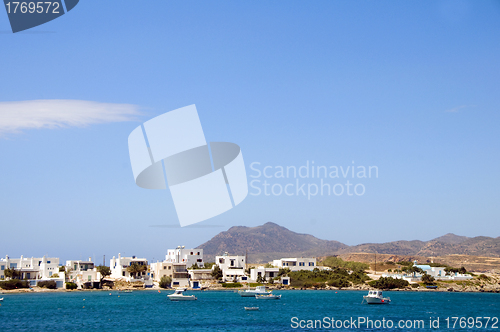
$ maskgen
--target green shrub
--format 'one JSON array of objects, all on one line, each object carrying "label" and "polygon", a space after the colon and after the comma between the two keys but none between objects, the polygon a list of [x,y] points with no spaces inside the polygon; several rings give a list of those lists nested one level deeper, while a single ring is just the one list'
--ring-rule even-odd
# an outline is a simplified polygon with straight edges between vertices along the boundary
[{"label": "green shrub", "polygon": [[227,288],[239,288],[244,286],[241,283],[237,282],[235,283],[222,283],[222,287]]},{"label": "green shrub", "polygon": [[249,283],[249,287],[254,287],[261,286],[264,284],[260,283]]},{"label": "green shrub", "polygon": [[365,263],[358,262],[352,261],[344,261],[339,257],[330,256],[321,261],[321,264],[332,268],[342,268],[354,271],[364,271],[369,269],[369,265]]},{"label": "green shrub", "polygon": [[419,286],[419,284],[415,283],[409,285],[413,288],[418,288]]},{"label": "green shrub", "polygon": [[211,262],[213,263],[204,263],[204,269],[211,269],[215,263]]},{"label": "green shrub", "polygon": [[77,289],[77,285],[75,283],[71,282],[67,282],[65,283],[66,285],[66,289],[73,290],[73,289]]},{"label": "green shrub", "polygon": [[22,288],[29,288],[29,283],[26,281],[24,281],[16,279],[10,279],[12,280],[5,281],[1,281],[0,284],[0,288],[7,290],[17,289]]},{"label": "green shrub", "polygon": [[159,283],[159,287],[164,289],[170,287],[171,281],[172,283],[172,278],[169,276],[162,276]]},{"label": "green shrub", "polygon": [[413,266],[413,262],[409,261],[401,261],[396,263],[403,266],[407,266],[409,267]]},{"label": "green shrub", "polygon": [[308,288],[312,288],[313,287],[313,283],[308,281],[306,283],[305,281],[302,285],[302,287]]},{"label": "green shrub", "polygon": [[339,288],[343,288],[351,286],[350,282],[347,279],[343,278],[336,278],[338,279],[333,279],[329,281],[328,282],[329,285],[333,287]]},{"label": "green shrub", "polygon": [[409,282],[405,280],[392,278],[393,277],[381,277],[380,279],[371,281],[370,280],[369,285],[375,288],[382,289],[404,288],[409,286]]},{"label": "green shrub", "polygon": [[40,287],[51,289],[56,289],[57,287],[57,285],[55,281],[51,280],[47,281],[42,281],[38,282],[37,286]]},{"label": "green shrub", "polygon": [[211,275],[214,279],[219,280],[221,280],[223,276],[223,272],[222,271],[219,267],[220,266],[215,265],[212,270]]},{"label": "green shrub", "polygon": [[490,279],[491,278],[485,275],[486,274],[482,274],[477,277],[482,280],[489,281]]},{"label": "green shrub", "polygon": [[434,277],[431,276],[427,274],[423,274],[425,275],[422,275],[421,280],[424,285],[435,285],[435,281]]}]

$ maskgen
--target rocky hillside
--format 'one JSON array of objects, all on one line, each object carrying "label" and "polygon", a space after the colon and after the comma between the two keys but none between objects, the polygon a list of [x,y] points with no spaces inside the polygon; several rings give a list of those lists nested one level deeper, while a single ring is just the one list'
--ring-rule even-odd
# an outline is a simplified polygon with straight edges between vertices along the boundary
[{"label": "rocky hillside", "polygon": [[348,246],[337,241],[322,240],[310,235],[296,233],[274,223],[270,222],[263,225],[255,227],[250,227],[238,226],[232,227],[227,231],[220,233],[207,242],[197,247],[204,250],[205,260],[210,261],[214,256],[226,253],[244,255],[248,251],[249,262],[265,262],[281,255],[290,256],[318,256],[326,254],[333,254],[342,249],[348,248]]},{"label": "rocky hillside", "polygon": [[235,226],[224,232],[220,233],[207,242],[198,247],[204,250],[205,261],[213,261],[215,255],[226,253],[243,255],[248,252],[248,262],[253,263],[260,263],[283,257],[315,257],[331,255],[344,255],[350,253],[373,253],[410,256],[429,257],[452,255],[468,255],[492,257],[500,257],[500,237],[494,238],[481,236],[472,238],[448,234],[426,242],[417,240],[411,241],[397,241],[385,243],[372,243],[349,246],[337,241],[319,239],[311,235],[296,233],[274,223],[270,222],[263,225],[255,227]]}]

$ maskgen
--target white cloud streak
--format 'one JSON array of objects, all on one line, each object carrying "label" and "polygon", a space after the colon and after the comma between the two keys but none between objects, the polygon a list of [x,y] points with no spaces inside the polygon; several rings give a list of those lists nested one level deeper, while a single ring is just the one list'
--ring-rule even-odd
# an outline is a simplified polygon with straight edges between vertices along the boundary
[{"label": "white cloud streak", "polygon": [[10,133],[18,133],[30,129],[50,129],[72,127],[83,127],[94,124],[130,121],[134,121],[140,114],[138,106],[129,104],[99,103],[101,102],[77,100],[59,100],[40,100],[9,102],[0,102],[0,135]]},{"label": "white cloud streak", "polygon": [[457,112],[461,109],[465,108],[474,107],[476,106],[474,105],[462,105],[445,111],[446,112],[453,112],[451,113]]}]

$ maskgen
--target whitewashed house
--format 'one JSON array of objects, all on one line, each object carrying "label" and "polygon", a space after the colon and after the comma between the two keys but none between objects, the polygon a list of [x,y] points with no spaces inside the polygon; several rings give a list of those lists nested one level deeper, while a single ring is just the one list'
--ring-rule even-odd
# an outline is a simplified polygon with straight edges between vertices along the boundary
[{"label": "whitewashed house", "polygon": [[[445,267],[433,267],[429,265],[418,265],[416,260],[413,265],[423,270],[427,274],[433,277],[437,280],[447,281],[446,280],[452,281],[467,280],[474,278],[471,276],[466,274],[454,273],[451,275],[446,275]],[[381,276],[386,277],[391,277],[397,279],[401,279],[405,280],[409,282],[420,282],[423,274],[419,273],[407,274],[409,273],[385,273]]]},{"label": "whitewashed house", "polygon": [[203,249],[187,249],[183,246],[179,246],[175,249],[169,249],[166,254],[164,262],[171,263],[183,263],[189,268],[194,264],[201,268],[205,267],[204,266],[203,257]]},{"label": "whitewashed house", "polygon": [[451,275],[446,275],[446,270],[445,272],[446,267],[432,267],[429,265],[417,265],[417,261],[414,261],[414,266],[415,266],[422,269],[423,271],[432,276],[437,280],[468,280],[474,278],[471,276],[466,274],[454,273]]},{"label": "whitewashed house", "polygon": [[222,270],[223,278],[222,276],[223,281],[232,281],[236,280],[240,282],[247,282],[248,278],[245,273],[246,261],[246,256],[231,256],[226,252],[224,255],[215,257],[215,264]]},{"label": "whitewashed house", "polygon": [[155,281],[155,282],[159,282],[163,276],[168,276],[172,279],[171,287],[189,287],[189,276],[188,272],[186,268],[186,264],[182,263],[176,263],[163,261],[161,262],[151,263],[150,267],[151,279]]},{"label": "whitewashed house", "polygon": [[52,280],[56,281],[57,287],[61,289],[64,285],[64,272],[59,272],[59,258],[49,257],[44,256],[41,258],[26,258],[22,256],[19,258],[11,258],[7,257],[0,259],[0,280],[5,280],[5,268],[14,269],[20,273],[20,279],[28,280],[31,286],[36,286],[37,282],[43,280]]},{"label": "whitewashed house", "polygon": [[272,265],[278,268],[287,268],[293,271],[307,270],[311,271],[318,267],[317,265],[316,258],[281,258],[283,259],[273,260]]},{"label": "whitewashed house", "polygon": [[190,269],[189,271],[188,269],[190,285],[193,288],[201,288],[204,284],[208,283],[214,279],[212,275],[212,269]]},{"label": "whitewashed house", "polygon": [[118,258],[113,257],[110,261],[110,267],[111,273],[110,277],[116,279],[122,279],[129,282],[139,280],[143,281],[149,279],[147,270],[142,272],[138,275],[131,275],[126,269],[134,263],[143,266],[148,266],[148,262],[146,258],[137,258],[136,256],[128,257],[121,257],[121,254],[118,254]]},{"label": "whitewashed house", "polygon": [[276,267],[268,268],[261,266],[260,266],[256,268],[252,268],[250,271],[250,278],[252,282],[258,282],[256,281],[261,278],[258,277],[265,278],[266,282],[270,282],[273,278],[277,277],[279,272],[279,268]]},{"label": "whitewashed house", "polygon": [[88,261],[76,260],[70,260],[66,261],[65,270],[66,268],[66,281],[76,283],[79,289],[84,288],[84,284],[91,285],[93,289],[99,287],[101,276],[90,257]]}]

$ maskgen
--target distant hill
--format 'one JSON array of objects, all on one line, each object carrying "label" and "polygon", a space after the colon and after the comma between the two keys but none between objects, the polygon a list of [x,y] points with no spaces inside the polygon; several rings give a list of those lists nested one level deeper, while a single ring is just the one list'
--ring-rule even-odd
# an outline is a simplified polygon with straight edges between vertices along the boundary
[{"label": "distant hill", "polygon": [[454,235],[450,233],[427,242],[418,240],[410,241],[397,241],[385,243],[370,243],[351,246],[335,241],[319,239],[311,235],[296,233],[274,223],[270,222],[263,225],[254,227],[236,226],[228,230],[220,233],[207,242],[197,247],[204,250],[205,261],[213,261],[214,256],[226,253],[243,255],[248,251],[248,262],[253,263],[260,263],[286,257],[315,257],[353,253],[373,253],[409,256],[417,256],[430,257],[450,255],[468,255],[492,257],[500,257],[500,237],[494,238],[481,236],[472,238]]},{"label": "distant hill", "polygon": [[255,227],[250,227],[238,226],[232,227],[227,231],[220,233],[207,242],[197,247],[204,250],[205,260],[212,259],[216,255],[220,255],[226,252],[233,254],[245,255],[248,250],[249,262],[266,262],[270,260],[287,256],[297,256],[301,257],[312,256],[321,256],[327,254],[333,254],[349,246],[337,241],[322,240],[310,235],[296,233],[274,223],[270,222],[263,225]]}]

